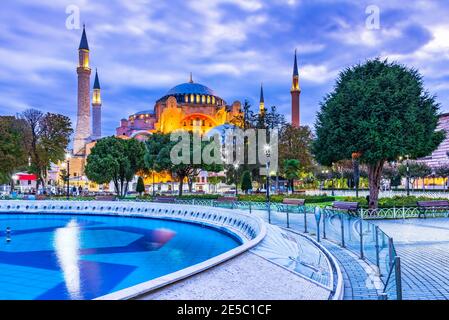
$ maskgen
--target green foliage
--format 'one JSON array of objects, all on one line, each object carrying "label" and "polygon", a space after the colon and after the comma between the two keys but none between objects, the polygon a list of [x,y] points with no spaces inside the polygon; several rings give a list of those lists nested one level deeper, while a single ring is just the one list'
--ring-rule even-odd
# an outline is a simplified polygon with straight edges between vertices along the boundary
[{"label": "green foliage", "polygon": [[135,139],[128,139],[128,140],[117,138],[112,136],[99,140],[92,149],[90,155],[88,156],[85,171],[88,178],[93,181],[99,184],[110,183],[108,182],[113,181],[116,191],[118,197],[125,196],[128,190],[128,185],[136,173],[144,167],[144,157],[145,151],[143,143]]},{"label": "green foliage", "polygon": [[202,141],[200,145],[200,150],[197,150],[198,146],[194,142],[194,133],[189,132],[190,143],[188,152],[190,153],[189,163],[183,163],[175,164],[171,158],[171,151],[178,143],[178,141],[170,141],[170,134],[156,133],[149,137],[145,144],[146,148],[146,153],[144,158],[146,167],[157,172],[169,172],[173,177],[178,179],[179,183],[179,195],[182,196],[184,179],[191,181],[198,175],[201,170],[212,172],[218,172],[223,170],[223,166],[220,164],[206,164],[202,161],[199,163],[195,163],[194,158],[194,154],[198,152],[202,154],[205,148],[214,142],[208,142]]},{"label": "green foliage", "polygon": [[[408,165],[409,171],[409,177],[415,179],[420,178],[424,178],[430,176],[432,173],[432,169],[426,164],[413,161],[410,161]],[[406,177],[407,175],[407,165],[405,164],[401,164],[398,168],[398,172],[402,177]]]},{"label": "green foliage", "polygon": [[444,164],[436,168],[435,169],[435,173],[438,177],[442,177],[445,178],[449,177],[449,166],[448,164]]},{"label": "green foliage", "polygon": [[252,189],[252,184],[251,173],[247,170],[243,172],[243,173],[241,181],[241,188],[245,193],[249,193],[247,192]]},{"label": "green foliage", "polygon": [[73,132],[70,119],[64,115],[49,113],[45,114],[38,110],[32,109],[28,109],[22,113],[21,118],[24,123],[25,141],[31,162],[30,172],[37,174],[38,178],[38,188],[41,183],[45,188],[45,183],[48,169],[51,163],[56,163],[64,160],[70,137]]},{"label": "green foliage", "polygon": [[11,177],[14,172],[20,168],[26,166],[27,162],[27,153],[25,141],[26,141],[25,137],[26,133],[24,130],[24,122],[14,117],[8,116],[1,116],[0,121],[0,184],[9,183],[11,182]]},{"label": "green foliage", "polygon": [[374,59],[345,70],[339,75],[334,90],[324,98],[315,125],[317,139],[313,143],[313,152],[319,164],[328,165],[344,159],[351,159],[353,153],[358,153],[360,162],[367,165],[370,177],[370,195],[372,202],[371,206],[376,208],[382,168],[385,161],[393,161],[401,156],[408,155],[412,158],[422,157],[431,153],[441,142],[444,138],[444,131],[434,131],[437,127],[439,105],[435,100],[424,88],[422,77],[417,71],[396,63]]},{"label": "green foliage", "polygon": [[136,188],[136,192],[140,195],[145,192],[145,187],[143,178],[139,176],[138,179]]}]

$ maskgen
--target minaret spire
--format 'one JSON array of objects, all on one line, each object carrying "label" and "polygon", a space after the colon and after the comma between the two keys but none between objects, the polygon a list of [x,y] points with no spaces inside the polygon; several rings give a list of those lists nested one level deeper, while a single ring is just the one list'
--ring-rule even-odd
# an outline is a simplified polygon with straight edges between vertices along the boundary
[{"label": "minaret spire", "polygon": [[259,110],[259,114],[262,115],[265,113],[264,101],[263,84],[264,83],[261,83],[260,92],[260,99]]},{"label": "minaret spire", "polygon": [[190,72],[190,76],[189,83],[193,83],[193,77],[192,72]]},{"label": "minaret spire", "polygon": [[95,139],[100,139],[102,134],[101,125],[101,108],[102,104],[101,95],[101,90],[97,68],[96,71],[93,89],[92,106],[92,138]]},{"label": "minaret spire", "polygon": [[84,148],[91,134],[91,121],[90,98],[90,80],[91,70],[89,66],[89,47],[88,45],[85,27],[83,25],[83,30],[79,47],[79,63],[77,68],[78,80],[78,97],[77,116],[77,120],[74,139],[73,150],[74,155],[82,155],[84,151]]},{"label": "minaret spire", "polygon": [[293,126],[298,127],[300,126],[300,95],[301,91],[299,83],[299,76],[297,60],[297,52],[295,48],[294,61],[291,92],[292,100],[291,113],[292,121],[291,121]]}]

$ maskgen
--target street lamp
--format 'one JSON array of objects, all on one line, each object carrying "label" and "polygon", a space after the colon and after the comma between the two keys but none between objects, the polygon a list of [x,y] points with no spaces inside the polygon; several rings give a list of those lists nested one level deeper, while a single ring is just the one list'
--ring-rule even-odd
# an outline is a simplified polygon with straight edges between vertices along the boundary
[{"label": "street lamp", "polygon": [[266,169],[267,178],[266,179],[266,200],[268,207],[268,218],[270,225],[271,223],[271,213],[270,194],[270,163],[271,149],[269,145],[265,145],[264,148],[265,154],[267,158]]},{"label": "street lamp", "polygon": [[66,158],[67,166],[67,184],[66,195],[66,199],[69,200],[70,196],[70,160],[71,156],[70,153],[66,153],[65,160]]},{"label": "street lamp", "polygon": [[407,160],[406,161],[406,176],[407,192],[407,196],[411,195],[410,194],[410,180],[409,159],[409,155],[407,155],[405,156]]},{"label": "street lamp", "polygon": [[352,152],[353,168],[353,173],[354,181],[356,192],[356,197],[358,197],[359,191],[360,170],[359,158],[361,157],[362,153],[360,152],[354,152],[353,154]]},{"label": "street lamp", "polygon": [[238,195],[238,185],[237,181],[238,177],[238,171],[239,165],[240,164],[236,163],[232,166],[234,166],[234,173],[235,189],[235,194],[237,198]]}]

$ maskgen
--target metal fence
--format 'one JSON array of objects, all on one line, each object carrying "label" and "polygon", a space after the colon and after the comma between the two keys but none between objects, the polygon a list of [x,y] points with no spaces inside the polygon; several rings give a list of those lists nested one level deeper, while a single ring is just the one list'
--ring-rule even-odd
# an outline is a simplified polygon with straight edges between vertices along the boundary
[{"label": "metal fence", "polygon": [[318,242],[325,238],[347,249],[356,254],[362,259],[366,259],[377,268],[378,274],[383,284],[381,299],[402,300],[401,270],[400,258],[397,254],[392,238],[387,235],[376,225],[363,218],[373,218],[374,214],[361,211],[360,216],[354,216],[338,210],[308,206],[300,206],[261,202],[232,201],[226,202],[211,200],[200,200],[196,199],[182,200],[177,199],[176,203],[247,210],[251,213],[260,214],[267,221],[272,224],[294,229],[315,236]]}]

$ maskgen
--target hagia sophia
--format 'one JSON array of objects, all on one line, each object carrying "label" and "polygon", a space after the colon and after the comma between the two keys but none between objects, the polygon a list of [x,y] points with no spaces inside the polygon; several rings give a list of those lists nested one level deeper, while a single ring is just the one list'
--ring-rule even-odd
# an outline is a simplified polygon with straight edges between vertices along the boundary
[{"label": "hagia sophia", "polygon": [[[205,85],[194,82],[191,72],[189,81],[175,86],[169,90],[155,102],[153,109],[140,111],[120,120],[120,126],[116,128],[116,136],[126,139],[132,138],[143,139],[155,132],[169,133],[178,129],[183,129],[204,134],[216,127],[224,125],[232,125],[239,126],[243,115],[240,100],[229,104],[213,90]],[[96,70],[91,101],[90,79],[91,73],[89,52],[90,53],[85,27],[84,26],[78,51],[79,59],[77,68],[78,80],[78,93],[77,120],[72,151],[69,162],[70,166],[70,184],[93,190],[98,190],[98,186],[88,181],[84,174],[84,169],[87,157],[98,139],[102,138],[101,121],[102,105],[101,90],[98,72]],[[296,53],[295,50],[292,80],[291,95],[291,103],[292,125],[300,127],[300,94],[299,77]],[[197,180],[198,190],[203,190],[202,186],[207,183],[207,173],[202,172]],[[169,175],[156,175],[157,183],[173,182]],[[259,112],[265,112],[263,90],[261,85]],[[151,184],[150,177],[145,177],[145,184]]]}]

